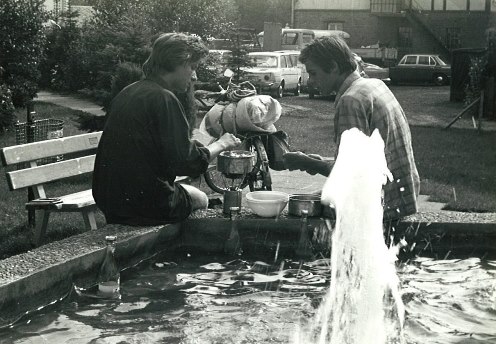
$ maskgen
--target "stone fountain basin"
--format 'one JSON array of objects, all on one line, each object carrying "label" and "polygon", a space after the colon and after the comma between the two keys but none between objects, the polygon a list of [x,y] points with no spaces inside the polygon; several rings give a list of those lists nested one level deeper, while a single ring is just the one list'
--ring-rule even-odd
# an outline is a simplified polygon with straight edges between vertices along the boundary
[{"label": "stone fountain basin", "polygon": [[[196,253],[200,251],[211,253],[223,252],[225,242],[231,229],[228,217],[222,214],[222,209],[196,212],[182,223],[150,227],[134,227],[118,225],[108,225],[101,229],[87,232],[45,245],[20,255],[11,257],[0,261],[0,326],[7,325],[26,313],[63,297],[71,290],[73,284],[85,288],[95,284],[98,268],[103,260],[106,235],[116,235],[118,239],[116,251],[116,258],[121,269],[129,267],[162,251],[189,250]],[[400,238],[405,236],[410,244],[415,243],[414,250],[410,253],[434,256],[439,258],[461,256],[496,257],[496,226],[492,218],[487,221],[470,222],[470,217],[455,219],[427,213],[413,216],[394,224],[396,237]],[[279,258],[294,257],[300,233],[300,218],[287,216],[287,210],[276,220],[271,218],[261,218],[243,208],[238,226],[239,233],[244,253],[251,256],[275,256],[276,250]],[[325,225],[322,218],[309,218],[309,238],[313,228]]]}]

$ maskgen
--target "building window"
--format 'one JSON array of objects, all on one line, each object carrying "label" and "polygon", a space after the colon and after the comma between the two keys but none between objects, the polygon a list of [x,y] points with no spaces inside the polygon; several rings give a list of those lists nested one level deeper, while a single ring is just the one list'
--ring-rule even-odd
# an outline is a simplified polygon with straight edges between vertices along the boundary
[{"label": "building window", "polygon": [[399,27],[398,35],[399,33],[398,42],[398,46],[404,48],[408,48],[412,47],[412,28],[410,27]]},{"label": "building window", "polygon": [[[469,5],[470,6],[469,10],[472,11],[485,11],[486,7],[486,1],[484,0],[470,0]],[[496,2],[493,1],[493,6],[496,5]]]},{"label": "building window", "polygon": [[371,0],[370,7],[372,13],[395,13],[399,12],[398,1],[396,0]]},{"label": "building window", "polygon": [[443,11],[444,9],[444,0],[434,0],[433,3],[433,10],[438,11]]},{"label": "building window", "polygon": [[460,47],[461,46],[460,41],[460,37],[461,29],[458,27],[449,27],[451,28],[446,28],[446,46],[450,49],[455,49]]},{"label": "building window", "polygon": [[343,22],[328,22],[327,25],[327,30],[343,30]]},{"label": "building window", "polygon": [[451,0],[446,2],[446,10],[451,11],[466,11],[467,9],[467,0]]}]

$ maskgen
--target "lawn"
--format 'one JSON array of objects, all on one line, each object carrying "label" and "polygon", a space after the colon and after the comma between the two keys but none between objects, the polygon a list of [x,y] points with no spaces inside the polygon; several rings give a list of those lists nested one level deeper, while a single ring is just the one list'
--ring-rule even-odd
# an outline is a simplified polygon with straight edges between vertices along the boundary
[{"label": "lawn", "polygon": [[[31,249],[28,235],[27,220],[27,212],[24,207],[27,197],[27,190],[9,191],[5,175],[6,169],[0,166],[0,209],[0,259],[21,252]],[[47,234],[47,241],[57,240],[84,231],[84,223],[80,214],[74,213],[58,213],[51,216],[49,228]],[[82,133],[77,128],[75,120],[80,112],[50,104],[37,102],[34,107],[37,112],[37,119],[54,118],[64,120],[64,137]],[[83,190],[89,188],[91,184],[91,175],[78,177],[48,185],[47,189],[47,197],[55,196]],[[15,129],[0,135],[0,147],[16,145]],[[15,114],[20,122],[26,122],[26,109],[19,109]],[[97,219],[99,226],[104,224],[104,217],[100,213]]]},{"label": "lawn", "polygon": [[[462,111],[463,103],[453,103],[449,101],[449,87],[400,86],[391,88],[406,113],[411,128],[414,153],[421,181],[421,194],[430,195],[430,200],[447,203],[446,210],[478,212],[496,212],[496,177],[493,173],[496,169],[496,122],[483,120],[481,133],[474,129],[471,115],[465,115],[450,128],[445,130],[446,125]],[[278,128],[287,132],[291,138],[291,149],[331,156],[335,154],[333,117],[334,111],[334,103],[328,99],[322,98],[310,100],[305,97],[287,97],[282,99],[284,114],[276,124]]]},{"label": "lawn", "polygon": [[[414,152],[421,180],[421,193],[430,195],[432,200],[448,203],[447,209],[477,212],[496,212],[496,155],[494,151],[496,144],[496,131],[484,131],[480,133],[473,129],[470,117],[463,118],[447,131],[442,128],[463,108],[462,104],[450,103],[446,98],[448,88],[436,88],[418,101],[419,88],[399,88],[393,90],[402,104],[409,120],[411,128]],[[330,156],[334,154],[332,113],[334,104],[326,99],[309,100],[305,97],[284,97],[281,101],[285,112],[276,124],[278,128],[287,132],[290,136],[291,149]],[[27,196],[26,190],[9,191],[5,177],[5,168],[0,168],[0,259],[30,249],[27,226],[27,213],[24,206]],[[51,216],[46,241],[53,241],[84,231],[83,220],[79,214],[64,213]],[[64,137],[81,133],[77,128],[77,116],[81,112],[39,102],[34,105],[39,118],[55,118],[64,120]],[[84,176],[64,182],[57,182],[48,186],[48,197],[90,188],[91,184],[91,176]],[[0,147],[15,145],[15,133],[10,131],[0,135]],[[21,122],[25,120],[25,109],[21,109],[16,113]],[[104,224],[104,217],[98,213],[97,222],[100,227]],[[487,127],[495,123],[485,123],[483,127]]]}]

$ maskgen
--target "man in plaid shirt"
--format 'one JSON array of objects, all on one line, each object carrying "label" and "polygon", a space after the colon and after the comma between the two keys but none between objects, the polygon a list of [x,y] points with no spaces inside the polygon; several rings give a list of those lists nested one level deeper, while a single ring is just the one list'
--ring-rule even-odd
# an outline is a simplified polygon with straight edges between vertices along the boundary
[{"label": "man in plaid shirt", "polygon": [[[394,220],[417,212],[417,199],[419,192],[419,178],[413,155],[410,131],[407,120],[402,108],[390,90],[381,80],[364,78],[356,71],[357,65],[350,49],[342,39],[335,37],[323,37],[314,41],[302,50],[299,58],[301,62],[305,64],[310,80],[320,86],[321,92],[327,94],[337,92],[335,101],[336,113],[334,120],[335,133],[335,141],[339,149],[341,135],[346,129],[357,128],[370,137],[374,129],[378,129],[385,144],[385,155],[388,167],[393,176],[393,181],[387,183],[384,187],[384,220]],[[290,170],[300,169],[312,174],[318,173],[327,176],[331,171],[334,160],[321,157],[313,154],[308,155],[299,152],[284,155],[285,165]]]}]

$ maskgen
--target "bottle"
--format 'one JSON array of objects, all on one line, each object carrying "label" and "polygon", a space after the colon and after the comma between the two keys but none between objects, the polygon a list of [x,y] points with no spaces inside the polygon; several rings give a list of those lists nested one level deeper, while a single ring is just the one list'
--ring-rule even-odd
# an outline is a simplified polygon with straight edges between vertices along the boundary
[{"label": "bottle", "polygon": [[225,243],[224,248],[224,253],[232,255],[239,255],[242,251],[240,238],[237,226],[237,219],[239,215],[240,209],[239,207],[230,207],[230,222],[231,228],[229,236]]},{"label": "bottle", "polygon": [[98,295],[103,297],[110,298],[120,299],[120,272],[114,256],[116,240],[116,236],[105,236],[106,244],[106,248],[104,260],[100,268],[98,279]]},{"label": "bottle", "polygon": [[312,250],[310,241],[308,237],[308,210],[301,210],[300,234],[299,241],[296,251],[296,255],[300,258],[308,258],[312,256]]}]

